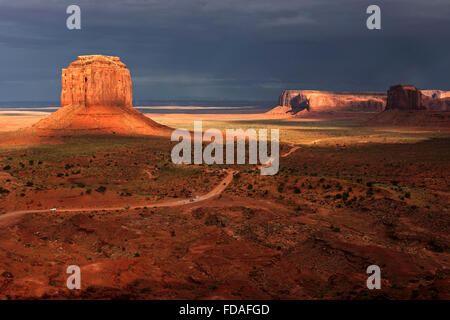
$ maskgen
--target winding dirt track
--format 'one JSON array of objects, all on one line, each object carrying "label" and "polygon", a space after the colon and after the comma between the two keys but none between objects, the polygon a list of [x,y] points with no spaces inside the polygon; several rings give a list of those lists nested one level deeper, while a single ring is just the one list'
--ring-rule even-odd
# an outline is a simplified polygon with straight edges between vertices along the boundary
[{"label": "winding dirt track", "polygon": [[[127,210],[146,207],[150,208],[161,207],[170,207],[184,205],[204,201],[214,197],[222,193],[231,182],[236,171],[232,170],[227,170],[228,174],[216,187],[206,194],[200,196],[199,198],[195,199],[167,200],[163,201],[146,203],[138,206],[130,206]],[[0,225],[4,224],[14,218],[16,218],[26,214],[35,213],[44,213],[49,212],[49,209],[40,209],[38,210],[26,210],[14,211],[8,212],[1,216],[0,217]],[[76,208],[58,209],[57,212],[59,213],[72,212],[95,211],[104,210],[109,211],[122,210],[126,210],[123,205],[122,207],[92,207]]]},{"label": "winding dirt track", "polygon": [[286,158],[287,157],[294,152],[299,149],[300,149],[300,146],[290,145],[291,147],[291,149],[286,153],[280,156],[283,158]]},{"label": "winding dirt track", "polygon": [[[127,210],[146,207],[148,208],[165,207],[171,207],[185,205],[192,203],[196,203],[210,199],[221,194],[232,181],[234,176],[239,171],[228,169],[226,177],[213,189],[209,192],[194,199],[169,200],[153,202],[136,206],[130,206]],[[39,213],[44,213],[49,212],[49,209],[35,209],[33,210],[21,210],[8,212],[0,216],[0,226],[5,225],[13,219],[18,218],[26,214]],[[58,213],[76,212],[93,211],[98,211],[103,210],[107,211],[126,210],[124,206],[119,207],[95,207],[73,208],[67,208],[57,209]],[[298,149],[300,147],[292,145],[290,151],[280,156],[284,158],[288,156]]]}]

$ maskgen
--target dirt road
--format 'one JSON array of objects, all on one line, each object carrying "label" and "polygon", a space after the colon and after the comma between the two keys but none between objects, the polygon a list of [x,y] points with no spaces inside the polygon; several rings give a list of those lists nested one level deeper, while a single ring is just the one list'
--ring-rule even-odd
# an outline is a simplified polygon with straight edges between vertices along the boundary
[{"label": "dirt road", "polygon": [[[105,210],[105,211],[128,210],[145,207],[149,208],[162,207],[171,207],[185,205],[192,203],[196,203],[210,199],[221,194],[232,181],[234,175],[237,171],[229,169],[228,168],[226,177],[213,189],[206,194],[202,195],[197,198],[191,199],[169,200],[153,202],[136,206],[130,206],[125,210],[125,206],[117,207],[95,207],[73,208],[63,208],[55,210],[59,213],[70,212],[96,211]],[[45,213],[50,211],[50,209],[35,209],[33,210],[21,210],[8,212],[0,216],[0,226],[10,223],[14,218],[18,218],[26,214],[37,213]],[[291,149],[280,157],[285,158],[301,147],[292,145],[291,144]]]},{"label": "dirt road", "polygon": [[[197,198],[192,199],[168,200],[148,203],[137,206],[129,206],[128,210],[145,207],[149,208],[162,207],[169,207],[185,205],[192,203],[196,203],[210,199],[221,194],[232,181],[234,175],[237,171],[229,169],[225,178],[220,181],[220,182],[216,187],[206,194],[202,195]],[[35,213],[45,213],[51,211],[48,209],[36,209],[34,210],[21,210],[8,212],[0,216],[0,226],[5,225],[15,218],[18,218],[26,214]],[[59,213],[70,212],[95,211],[105,210],[108,211],[122,210],[126,210],[124,206],[119,207],[96,207],[74,208],[66,208],[58,209],[55,211]]]}]

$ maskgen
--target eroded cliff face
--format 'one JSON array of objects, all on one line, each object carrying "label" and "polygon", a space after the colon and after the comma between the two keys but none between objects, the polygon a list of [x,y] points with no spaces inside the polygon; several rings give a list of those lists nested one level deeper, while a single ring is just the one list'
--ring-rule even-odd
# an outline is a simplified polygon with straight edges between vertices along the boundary
[{"label": "eroded cliff face", "polygon": [[423,98],[422,96],[424,106],[429,110],[436,111],[450,111],[450,91],[434,90],[422,90]]},{"label": "eroded cliff face", "polygon": [[447,130],[450,126],[450,116],[449,112],[445,112],[450,101],[450,98],[439,98],[437,94],[438,90],[428,90],[422,91],[414,86],[403,84],[398,84],[390,87],[388,91],[387,104],[384,112],[379,113],[373,118],[366,122],[366,125],[375,126],[386,126],[421,127],[430,127],[443,129]]},{"label": "eroded cliff face", "polygon": [[79,56],[77,60],[71,63],[68,68],[62,70],[62,78],[61,107],[69,105],[81,105],[86,107],[95,106],[123,106],[132,107],[132,85],[130,73],[125,64],[121,62],[119,57],[96,55],[90,55],[86,56]]},{"label": "eroded cliff face", "polygon": [[421,90],[422,94],[424,94],[424,95],[434,99],[441,99],[450,98],[450,91],[436,90]]},{"label": "eroded cliff face", "polygon": [[391,86],[388,92],[388,96],[386,109],[388,110],[392,109],[407,110],[419,110],[442,111],[450,111],[450,91],[434,90],[421,90],[411,85],[400,84],[400,85]]},{"label": "eroded cliff face", "polygon": [[423,103],[422,99],[422,95],[421,91],[417,88],[411,85],[399,84],[400,85],[391,86],[388,91],[387,96],[387,101],[386,110],[392,110],[396,109],[401,110],[422,110],[426,109]]},{"label": "eroded cliff face", "polygon": [[132,106],[132,85],[130,73],[125,64],[117,57],[98,55],[90,55],[86,56],[79,56],[77,60],[71,63],[68,68],[62,70],[61,108],[54,113],[32,126],[39,130],[39,134],[45,136],[51,136],[85,134],[120,134],[125,135],[158,134],[169,129],[155,122],[141,113]]},{"label": "eroded cliff face", "polygon": [[279,96],[279,106],[268,112],[272,114],[285,114],[297,115],[309,112],[321,112],[354,111],[382,111],[386,103],[386,95],[383,93],[345,93],[309,90],[286,90]]}]

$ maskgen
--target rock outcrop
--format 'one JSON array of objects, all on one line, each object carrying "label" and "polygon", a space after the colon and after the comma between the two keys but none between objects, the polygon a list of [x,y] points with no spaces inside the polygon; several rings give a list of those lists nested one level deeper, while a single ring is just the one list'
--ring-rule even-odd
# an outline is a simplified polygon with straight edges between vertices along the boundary
[{"label": "rock outcrop", "polygon": [[434,90],[422,90],[423,98],[422,96],[423,102],[423,103],[428,110],[439,111],[450,111],[450,91]]},{"label": "rock outcrop", "polygon": [[132,85],[130,73],[125,64],[117,57],[98,55],[88,55],[86,56],[79,56],[77,60],[71,63],[68,68],[62,70],[62,80],[61,107],[54,113],[33,125],[34,129],[39,130],[40,135],[106,134],[136,135],[159,134],[169,128],[155,122],[137,110],[132,105]]},{"label": "rock outcrop", "polygon": [[428,97],[435,99],[441,99],[450,98],[450,91],[436,90],[421,90],[422,94],[423,94]]},{"label": "rock outcrop", "polygon": [[396,110],[394,109],[403,110],[424,110],[426,109],[423,103],[422,95],[421,91],[417,88],[411,85],[399,84],[390,87],[387,94],[387,99],[386,110]]},{"label": "rock outcrop", "polygon": [[440,92],[438,97],[437,90],[426,90],[427,95],[413,85],[398,84],[390,87],[387,94],[387,104],[385,110],[374,117],[364,124],[374,126],[397,126],[421,128],[422,127],[430,127],[442,129],[446,129],[450,128],[450,113],[446,112],[448,102],[450,106],[450,98],[440,98]]},{"label": "rock outcrop", "polygon": [[268,114],[279,115],[285,114],[290,115],[296,115],[296,116],[310,112],[330,112],[353,111],[362,111],[366,112],[371,111],[382,111],[386,103],[386,94],[382,93],[365,92],[355,93],[318,91],[314,90],[285,90],[280,96],[278,106],[268,112]]}]

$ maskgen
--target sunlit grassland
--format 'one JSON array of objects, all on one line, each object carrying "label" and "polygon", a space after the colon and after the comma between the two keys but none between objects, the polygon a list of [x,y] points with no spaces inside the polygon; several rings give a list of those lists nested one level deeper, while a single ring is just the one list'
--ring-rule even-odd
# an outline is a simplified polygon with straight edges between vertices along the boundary
[{"label": "sunlit grassland", "polygon": [[[202,120],[202,126],[203,130],[214,128],[223,131],[227,129],[241,129],[246,130],[251,128],[256,129],[280,129],[280,139],[281,143],[298,144],[333,144],[366,143],[370,142],[381,143],[404,142],[415,142],[433,138],[448,137],[450,134],[446,133],[426,131],[417,131],[400,129],[374,128],[360,126],[361,119],[313,120],[292,119],[280,120],[209,120]],[[181,128],[193,131],[194,127],[194,120],[184,121],[181,119],[160,118],[156,117],[155,120],[173,128]]]}]

